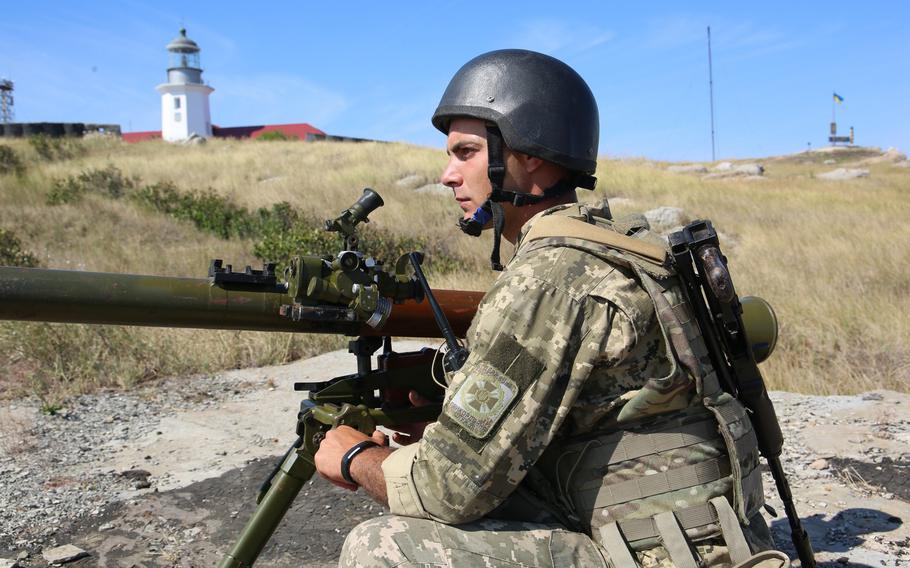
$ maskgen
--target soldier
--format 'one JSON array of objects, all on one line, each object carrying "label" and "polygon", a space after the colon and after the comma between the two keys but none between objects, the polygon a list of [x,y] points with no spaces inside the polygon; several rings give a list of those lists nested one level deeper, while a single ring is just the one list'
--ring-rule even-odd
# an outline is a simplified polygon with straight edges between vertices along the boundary
[{"label": "soldier", "polygon": [[346,426],[329,431],[316,456],[317,471],[335,484],[354,490],[360,485],[393,513],[361,524],[346,538],[340,566],[659,566],[786,565],[786,556],[768,551],[773,545],[760,509],[763,496],[755,437],[742,405],[721,390],[666,258],[666,242],[651,233],[643,218],[613,219],[606,203],[586,206],[576,203],[575,188],[593,189],[599,134],[598,110],[590,88],[574,70],[552,57],[524,50],[501,50],[478,56],[460,69],[451,81],[431,121],[446,136],[449,162],[441,177],[462,209],[461,229],[472,236],[488,228],[494,231],[493,267],[498,270],[500,236],[516,246],[515,254],[480,305],[468,336],[470,355],[462,369],[450,375],[440,420],[396,439],[409,444],[392,451],[378,431],[370,438]]}]

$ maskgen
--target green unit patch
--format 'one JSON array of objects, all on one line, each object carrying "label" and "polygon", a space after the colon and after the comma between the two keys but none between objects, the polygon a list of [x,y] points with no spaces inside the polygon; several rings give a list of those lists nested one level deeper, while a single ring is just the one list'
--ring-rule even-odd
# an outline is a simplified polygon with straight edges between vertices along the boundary
[{"label": "green unit patch", "polygon": [[519,390],[517,384],[487,362],[482,362],[470,370],[470,375],[457,390],[446,407],[445,412],[458,424],[474,437],[482,439],[488,436],[518,394]]}]

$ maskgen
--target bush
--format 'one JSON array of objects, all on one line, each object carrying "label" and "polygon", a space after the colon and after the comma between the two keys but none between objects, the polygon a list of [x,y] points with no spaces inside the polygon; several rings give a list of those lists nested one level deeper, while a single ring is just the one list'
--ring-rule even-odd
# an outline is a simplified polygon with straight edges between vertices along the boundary
[{"label": "bush", "polygon": [[257,137],[256,140],[261,141],[279,141],[300,140],[296,135],[286,135],[285,133],[275,130],[277,131],[272,131],[266,132]]},{"label": "bush", "polygon": [[29,143],[34,150],[42,160],[49,161],[56,161],[69,159],[83,155],[86,152],[80,142],[70,139],[50,137],[42,134],[28,138]]},{"label": "bush", "polygon": [[172,182],[162,182],[140,188],[132,197],[135,201],[153,210],[167,214],[178,219],[190,221],[199,229],[213,233],[225,239],[236,237],[246,237],[252,234],[251,221],[248,217],[249,213],[226,198],[216,194],[210,189],[205,191],[182,193]]},{"label": "bush", "polygon": [[37,258],[32,254],[23,250],[21,241],[15,234],[8,230],[0,229],[0,265],[7,266],[30,267],[36,267],[40,264]]},{"label": "bush", "polygon": [[94,193],[116,199],[122,197],[137,185],[138,179],[125,177],[121,171],[112,164],[103,169],[86,169],[76,176],[70,176],[66,178],[59,178],[54,180],[46,201],[48,205],[55,205],[78,202],[85,193]]},{"label": "bush", "polygon": [[13,174],[20,175],[25,172],[25,167],[21,159],[14,149],[8,146],[0,145],[0,175],[7,174]]}]

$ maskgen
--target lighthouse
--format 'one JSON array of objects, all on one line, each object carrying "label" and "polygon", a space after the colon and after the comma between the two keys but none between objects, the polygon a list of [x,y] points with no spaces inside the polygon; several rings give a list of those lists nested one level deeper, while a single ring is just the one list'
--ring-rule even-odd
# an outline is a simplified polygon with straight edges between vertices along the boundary
[{"label": "lighthouse", "polygon": [[215,89],[203,83],[199,55],[200,49],[197,43],[187,37],[185,29],[180,29],[179,35],[166,46],[170,56],[167,72],[167,82],[156,87],[161,96],[162,112],[162,138],[167,141],[180,141],[188,139],[194,134],[206,138],[212,136],[209,96]]}]

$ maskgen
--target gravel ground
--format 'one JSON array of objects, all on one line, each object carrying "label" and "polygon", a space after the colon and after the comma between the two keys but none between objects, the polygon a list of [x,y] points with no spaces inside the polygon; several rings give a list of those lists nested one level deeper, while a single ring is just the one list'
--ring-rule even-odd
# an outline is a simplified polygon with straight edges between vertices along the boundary
[{"label": "gravel ground", "polygon": [[[250,515],[258,486],[292,438],[299,396],[290,390],[294,380],[321,379],[354,371],[349,355],[339,352],[286,366],[255,369],[166,381],[131,393],[105,393],[80,397],[54,416],[40,413],[38,401],[22,400],[0,406],[0,567],[6,558],[24,567],[49,565],[41,554],[59,545],[73,544],[90,554],[70,566],[209,566],[215,564]],[[784,461],[799,511],[812,538],[821,566],[910,566],[910,403],[910,396],[884,391],[855,396],[820,397],[772,393],[786,436]],[[335,562],[345,533],[358,522],[383,512],[364,495],[340,490],[318,479],[306,487],[262,556],[262,566],[329,566]],[[778,543],[791,553],[786,518],[770,520]],[[765,477],[769,503],[782,513],[770,476]]]}]

